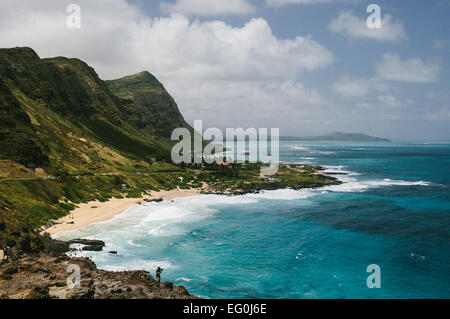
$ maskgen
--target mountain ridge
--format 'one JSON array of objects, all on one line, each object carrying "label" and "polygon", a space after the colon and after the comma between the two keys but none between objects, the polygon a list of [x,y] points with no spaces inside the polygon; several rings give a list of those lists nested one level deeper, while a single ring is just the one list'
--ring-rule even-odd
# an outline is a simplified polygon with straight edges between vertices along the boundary
[{"label": "mountain ridge", "polygon": [[[33,229],[41,226],[49,220],[64,216],[79,203],[95,200],[105,201],[112,197],[125,197],[140,198],[145,191],[155,189],[170,189],[187,186],[179,176],[185,172],[169,160],[173,142],[164,133],[164,127],[156,125],[145,130],[136,126],[123,109],[133,103],[113,94],[107,85],[89,65],[78,59],[59,57],[42,59],[30,48],[18,48],[0,49],[0,149],[0,238],[33,238]],[[183,125],[189,128],[170,95],[160,84],[157,101],[171,107],[176,117],[168,118],[161,125]],[[146,76],[139,82],[147,87],[153,87],[157,80],[147,72],[141,73]],[[145,109],[146,105],[140,105],[148,117],[152,117],[152,110]],[[152,92],[145,92],[147,100],[153,97]],[[127,191],[122,191],[124,184]]]},{"label": "mountain ridge", "polygon": [[[74,140],[81,138],[101,145],[120,155],[133,160],[169,159],[171,144],[169,130],[179,126],[191,128],[184,120],[174,100],[157,79],[148,72],[141,72],[140,85],[147,88],[157,87],[157,93],[150,90],[133,92],[125,99],[116,95],[109,89],[108,82],[100,79],[95,70],[81,60],[60,57],[41,59],[31,48],[0,49],[0,88],[3,114],[10,120],[0,124],[0,158],[15,160],[26,166],[42,166],[55,170],[63,169],[66,153],[73,155],[74,162],[72,166],[85,169],[83,158],[89,157],[91,152],[78,147],[80,143]],[[121,87],[123,79],[109,82],[114,89],[123,92],[128,88]],[[62,132],[68,132],[75,137],[71,139],[62,136]],[[143,127],[139,125],[140,121],[148,123]],[[97,151],[96,156],[105,157]],[[32,148],[35,154],[28,154]],[[160,115],[167,111],[169,115]],[[164,118],[159,122],[155,119]]]},{"label": "mountain ridge", "polygon": [[175,101],[157,78],[147,71],[143,71],[136,74],[127,76],[114,80],[104,81],[111,91],[122,100],[121,109],[127,120],[139,128],[152,135],[160,135],[169,139],[173,130],[178,127],[186,127],[192,131],[192,129],[185,121]]}]

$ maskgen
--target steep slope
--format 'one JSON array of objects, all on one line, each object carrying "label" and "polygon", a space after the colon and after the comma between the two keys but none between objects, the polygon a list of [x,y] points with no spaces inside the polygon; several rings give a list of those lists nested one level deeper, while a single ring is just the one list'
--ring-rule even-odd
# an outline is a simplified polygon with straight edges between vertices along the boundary
[{"label": "steep slope", "polygon": [[124,77],[120,79],[109,81],[105,81],[111,91],[122,99],[122,104],[121,109],[127,120],[132,124],[150,134],[170,138],[171,132],[178,127],[184,127],[193,130],[185,121],[176,103],[163,86],[153,75],[148,72],[142,72],[137,74]]},{"label": "steep slope", "polygon": [[28,48],[0,49],[0,97],[2,117],[0,124],[0,158],[14,160],[28,166],[44,166],[51,170],[76,171],[121,166],[126,160],[145,161],[153,158],[160,159],[169,159],[171,145],[165,140],[159,140],[130,121],[124,111],[122,100],[114,95],[91,67],[79,60],[60,57],[49,59],[40,59],[32,49]]},{"label": "steep slope", "polygon": [[[152,189],[172,189],[183,184],[183,169],[169,163],[172,140],[159,135],[162,127],[153,128],[148,123],[143,130],[132,121],[126,111],[132,112],[130,102],[115,96],[92,68],[80,60],[61,57],[42,60],[31,48],[0,49],[0,239],[26,238],[33,235],[31,230],[44,224],[48,220],[63,216],[78,203],[97,199],[103,201],[113,197],[140,197],[142,192]],[[154,105],[167,103],[177,106],[166,91]],[[181,123],[182,117],[177,108],[173,110],[174,120],[166,116],[166,122]],[[124,183],[127,187],[123,192]]]},{"label": "steep slope", "polygon": [[31,166],[33,163],[38,166],[43,166],[48,164],[48,157],[43,152],[35,132],[32,127],[30,119],[26,112],[21,109],[20,104],[15,98],[6,85],[3,79],[0,77],[0,116],[1,120],[0,125],[0,153],[2,158],[17,162],[21,164]]}]

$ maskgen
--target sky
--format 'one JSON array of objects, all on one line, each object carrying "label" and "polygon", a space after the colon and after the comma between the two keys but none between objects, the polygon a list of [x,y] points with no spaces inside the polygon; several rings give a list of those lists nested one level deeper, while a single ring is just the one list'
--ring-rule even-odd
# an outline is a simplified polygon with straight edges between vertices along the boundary
[{"label": "sky", "polygon": [[[155,1],[133,0],[0,0],[0,47],[29,46],[43,58],[61,56],[80,58],[94,68],[102,79],[113,79],[147,70],[159,79],[174,98],[187,121],[203,120],[203,127],[280,128],[280,134],[298,136],[324,134],[335,132],[360,132],[396,140],[417,141],[450,141],[450,0],[173,0]],[[381,10],[381,29],[370,29],[365,21],[371,14],[366,11],[369,4],[377,4]],[[74,11],[66,12],[71,3],[80,7],[80,28],[68,28],[67,21]]]}]

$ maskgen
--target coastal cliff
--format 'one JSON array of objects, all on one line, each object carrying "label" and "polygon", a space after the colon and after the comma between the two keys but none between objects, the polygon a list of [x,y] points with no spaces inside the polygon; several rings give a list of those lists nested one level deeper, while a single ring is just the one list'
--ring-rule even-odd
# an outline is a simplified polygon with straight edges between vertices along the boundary
[{"label": "coastal cliff", "polygon": [[[64,254],[60,254],[62,250],[68,249],[68,245],[61,242],[53,241],[52,250],[44,249],[25,254],[20,253],[17,257],[17,262],[11,262],[0,261],[0,299],[192,299],[197,297],[192,295],[182,286],[176,286],[171,282],[163,282],[159,284],[149,272],[144,270],[134,271],[123,271],[115,272],[98,269],[94,263],[88,258],[71,258]],[[70,275],[69,267],[79,266],[80,278],[79,287],[70,287],[67,282]],[[44,242],[49,243],[48,239]]]},{"label": "coastal cliff", "polygon": [[[42,59],[30,48],[0,49],[0,243],[9,247],[18,257],[17,263],[1,263],[0,268],[0,294],[10,298],[192,298],[184,288],[168,283],[157,286],[152,276],[145,271],[129,272],[109,272],[97,269],[91,261],[84,259],[70,259],[65,254],[67,247],[57,251],[45,249],[39,229],[49,226],[83,206],[88,205],[89,212],[98,207],[94,203],[108,203],[111,199],[136,202],[161,191],[177,191],[198,189],[202,194],[240,195],[264,190],[314,188],[341,183],[337,179],[322,173],[322,167],[298,164],[281,164],[275,176],[267,177],[260,174],[263,163],[231,163],[223,165],[205,163],[176,165],[170,162],[170,152],[174,142],[169,139],[170,131],[177,126],[193,130],[185,121],[174,100],[159,81],[147,71],[112,81],[102,81],[93,68],[82,61],[63,57]],[[82,291],[67,291],[63,288],[68,262],[79,263],[83,273]],[[64,220],[64,224],[74,224],[73,220]]]}]

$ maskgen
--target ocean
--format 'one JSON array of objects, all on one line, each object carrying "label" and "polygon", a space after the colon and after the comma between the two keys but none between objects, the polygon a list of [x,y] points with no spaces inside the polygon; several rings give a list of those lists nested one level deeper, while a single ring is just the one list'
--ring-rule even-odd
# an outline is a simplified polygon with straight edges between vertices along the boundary
[{"label": "ocean", "polygon": [[[59,234],[62,239],[83,237],[99,239],[107,242],[103,252],[83,252],[82,255],[91,257],[99,268],[110,270],[146,269],[154,275],[158,266],[163,267],[162,280],[185,286],[191,293],[204,298],[450,298],[450,144],[446,143],[330,142],[280,142],[280,161],[287,163],[302,163],[324,165],[328,171],[347,173],[337,176],[344,184],[313,190],[278,190],[240,196],[204,195],[136,206],[109,221],[91,225],[82,229]],[[379,265],[381,287],[369,289],[366,282],[369,275],[367,267],[373,264]],[[118,255],[107,254],[111,250],[117,251]]]}]

